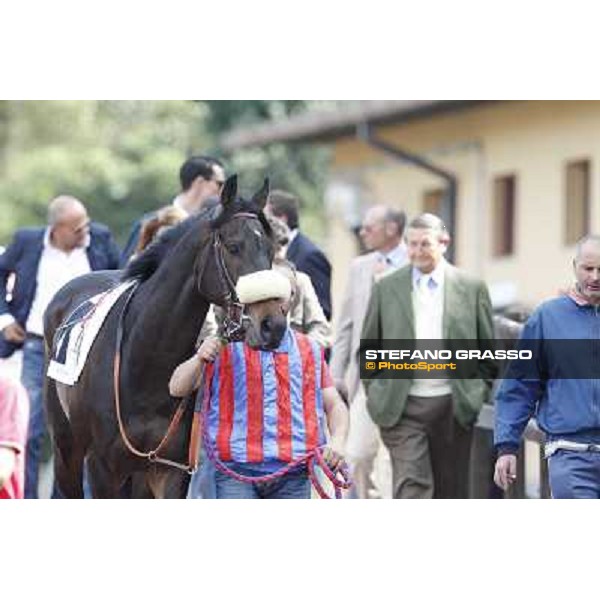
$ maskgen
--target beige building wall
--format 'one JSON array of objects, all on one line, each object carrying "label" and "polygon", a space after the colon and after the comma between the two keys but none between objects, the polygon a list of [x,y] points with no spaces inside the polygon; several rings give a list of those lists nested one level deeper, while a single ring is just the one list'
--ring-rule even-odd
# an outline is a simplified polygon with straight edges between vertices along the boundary
[{"label": "beige building wall", "polygon": [[[574,248],[563,243],[566,162],[586,158],[591,161],[591,231],[600,233],[600,202],[597,196],[600,158],[600,102],[517,101],[493,103],[397,125],[378,128],[375,134],[458,175],[457,228],[453,233],[456,244],[456,263],[462,268],[485,279],[492,290],[511,289],[515,299],[533,306],[571,283],[571,260]],[[336,142],[331,180],[349,182],[356,187],[359,206],[354,209],[358,214],[370,203],[385,202],[404,208],[410,218],[421,212],[424,194],[429,190],[444,187],[444,181],[412,166],[401,163],[355,139],[350,138]],[[508,258],[494,258],[492,253],[491,203],[494,177],[513,174],[517,177],[515,253]],[[338,308],[353,246],[338,205],[329,215],[332,226],[327,249],[333,265],[334,312]]]}]

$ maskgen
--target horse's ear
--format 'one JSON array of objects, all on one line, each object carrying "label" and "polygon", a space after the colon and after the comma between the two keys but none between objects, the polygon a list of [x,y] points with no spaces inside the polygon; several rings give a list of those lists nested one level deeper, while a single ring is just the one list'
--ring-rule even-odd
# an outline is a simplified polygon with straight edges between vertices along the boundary
[{"label": "horse's ear", "polygon": [[222,191],[220,200],[223,207],[227,206],[230,202],[234,201],[237,196],[237,173],[227,178]]},{"label": "horse's ear", "polygon": [[263,184],[262,188],[257,192],[256,192],[252,198],[252,202],[261,210],[264,210],[269,195],[270,187],[269,178],[265,178]]}]

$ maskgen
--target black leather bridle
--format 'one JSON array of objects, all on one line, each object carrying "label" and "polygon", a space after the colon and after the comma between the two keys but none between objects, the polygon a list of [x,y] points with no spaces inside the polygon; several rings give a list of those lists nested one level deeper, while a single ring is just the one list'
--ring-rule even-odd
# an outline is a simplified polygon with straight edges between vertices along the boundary
[{"label": "black leather bridle", "polygon": [[[218,228],[212,231],[212,245],[214,250],[218,277],[225,290],[225,308],[226,314],[223,323],[223,336],[229,341],[238,341],[242,340],[244,336],[243,317],[243,306],[239,301],[235,288],[235,284],[227,268],[224,257],[224,253],[222,239]],[[243,218],[250,218],[260,221],[258,215],[250,212],[240,212],[233,215],[230,219]]]}]

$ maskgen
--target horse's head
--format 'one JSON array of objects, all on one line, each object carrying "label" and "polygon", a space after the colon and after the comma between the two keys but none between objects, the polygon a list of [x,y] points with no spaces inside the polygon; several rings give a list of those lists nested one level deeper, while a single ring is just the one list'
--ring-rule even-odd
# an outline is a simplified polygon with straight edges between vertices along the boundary
[{"label": "horse's head", "polygon": [[[150,293],[161,293],[169,298],[170,303],[178,297],[186,302],[196,302],[195,292],[199,294],[205,302],[227,307],[226,334],[230,337],[241,335],[241,308],[238,303],[235,286],[240,276],[263,270],[270,269],[273,256],[273,247],[271,229],[263,213],[269,191],[268,179],[263,186],[249,201],[237,196],[237,178],[235,174],[226,181],[218,205],[186,220],[160,235],[138,256],[129,264],[123,275],[124,280],[135,278],[141,283],[149,282]],[[194,297],[183,294],[184,290],[192,293]]]},{"label": "horse's head", "polygon": [[253,304],[247,307],[246,312],[248,318],[248,322],[245,329],[245,340],[252,348],[260,348],[266,350],[273,350],[279,346],[287,328],[287,315],[288,303],[278,299],[273,299]]},{"label": "horse's head", "polygon": [[263,213],[269,192],[269,181],[265,179],[263,186],[249,201],[237,196],[237,176],[233,175],[227,179],[222,191],[219,205],[215,208],[210,220],[211,236],[209,246],[205,248],[196,264],[196,275],[200,294],[214,304],[225,305],[236,302],[235,285],[240,276],[270,268],[273,257],[273,247],[270,227]]}]

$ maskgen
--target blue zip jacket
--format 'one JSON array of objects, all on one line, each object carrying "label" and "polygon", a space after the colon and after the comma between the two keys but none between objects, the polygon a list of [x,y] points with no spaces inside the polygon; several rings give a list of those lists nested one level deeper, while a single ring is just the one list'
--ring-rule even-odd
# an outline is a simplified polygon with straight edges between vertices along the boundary
[{"label": "blue zip jacket", "polygon": [[[600,360],[589,356],[567,356],[568,348],[575,348],[576,342],[567,342],[562,346],[555,344],[552,352],[538,354],[539,359],[532,363],[527,378],[505,379],[498,390],[495,405],[495,445],[499,454],[517,454],[521,437],[530,418],[535,417],[539,426],[546,434],[549,440],[558,438],[591,443],[600,443],[600,379],[578,379],[558,378],[565,373],[564,362],[581,360],[589,364],[593,361]],[[600,340],[600,307],[578,304],[572,297],[565,295],[542,304],[532,315],[522,331],[520,345],[524,346],[524,340]],[[589,344],[584,347],[595,353],[595,344]],[[540,347],[547,350],[551,344],[541,342]]]}]

